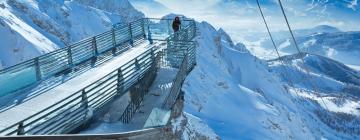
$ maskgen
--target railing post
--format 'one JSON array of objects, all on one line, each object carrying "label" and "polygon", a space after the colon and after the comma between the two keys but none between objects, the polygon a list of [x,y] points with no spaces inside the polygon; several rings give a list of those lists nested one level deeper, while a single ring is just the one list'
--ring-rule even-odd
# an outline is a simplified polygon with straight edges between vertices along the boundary
[{"label": "railing post", "polygon": [[34,63],[36,75],[36,80],[39,81],[41,80],[41,72],[39,62],[39,57],[35,57],[37,58],[34,58]]},{"label": "railing post", "polygon": [[197,22],[193,21],[193,34],[192,38],[196,37],[196,29],[197,31],[196,27],[196,23]]},{"label": "railing post", "polygon": [[150,72],[156,71],[156,70],[158,63],[157,56],[156,58],[155,53],[153,49],[151,49],[151,60],[152,62],[151,63]]},{"label": "railing post", "polygon": [[70,69],[72,65],[73,65],[72,54],[71,48],[69,45],[67,49],[68,55],[68,63]]},{"label": "railing post", "polygon": [[87,95],[85,91],[85,89],[83,89],[82,92],[82,103],[85,108],[88,108],[88,102]]},{"label": "railing post", "polygon": [[146,21],[148,22],[147,26],[148,34],[148,40],[150,44],[153,44],[152,34],[150,28],[150,21]]},{"label": "railing post", "polygon": [[144,39],[146,39],[145,28],[145,19],[143,18],[142,17],[141,22],[142,31]]},{"label": "railing post", "polygon": [[112,33],[112,42],[113,46],[112,51],[113,56],[117,55],[116,54],[117,47],[115,37],[115,31],[114,27],[111,29]]},{"label": "railing post", "polygon": [[150,53],[151,55],[151,59],[154,63],[155,61],[155,53],[154,49],[151,48],[150,52],[151,51]]},{"label": "railing post", "polygon": [[141,68],[137,57],[135,60],[135,68],[138,74],[137,74],[138,76],[137,80],[140,80],[141,76],[140,78],[140,70]]},{"label": "railing post", "polygon": [[130,44],[133,48],[134,44],[132,32],[132,23],[129,23],[129,30],[130,40]]},{"label": "railing post", "polygon": [[20,122],[18,126],[17,133],[17,135],[25,135],[25,132],[23,122]]},{"label": "railing post", "polygon": [[87,117],[88,103],[87,92],[86,94],[85,89],[84,89],[81,91],[82,93],[81,92],[82,96],[81,95],[82,99],[81,98],[82,105],[86,111],[84,117],[84,121]]},{"label": "railing post", "polygon": [[95,35],[92,39],[92,44],[94,52],[94,55],[97,56],[98,54],[98,50],[96,42],[96,37]]},{"label": "railing post", "polygon": [[123,82],[123,75],[121,69],[119,68],[117,72],[117,94],[120,95],[123,91],[124,87]]},{"label": "railing post", "polygon": [[170,27],[171,25],[169,20],[167,20],[167,25],[168,23],[167,27],[168,29],[168,33],[171,37],[171,28]]},{"label": "railing post", "polygon": [[97,60],[98,51],[96,41],[96,36],[95,36],[93,37],[92,38],[92,46],[94,51],[94,55],[92,61],[91,60],[91,65],[92,67],[96,65],[95,64]]},{"label": "railing post", "polygon": [[137,57],[135,60],[135,64],[136,70],[140,70],[140,65]]}]

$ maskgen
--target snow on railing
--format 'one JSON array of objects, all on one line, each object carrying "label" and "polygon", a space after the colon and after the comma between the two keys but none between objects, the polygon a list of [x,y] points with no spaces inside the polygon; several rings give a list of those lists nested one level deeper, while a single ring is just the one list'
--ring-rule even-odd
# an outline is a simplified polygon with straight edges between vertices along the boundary
[{"label": "snow on railing", "polygon": [[[173,64],[180,62],[186,62],[187,72],[195,65],[195,51],[196,43],[185,40],[184,41],[167,38],[168,46],[167,51],[158,52],[155,48],[151,48],[134,59],[130,61],[104,77],[86,87],[37,113],[34,114],[0,131],[0,135],[31,135],[58,134],[67,133],[72,131],[91,118],[95,112],[95,114],[105,105],[110,102],[116,97],[120,96],[126,92],[143,78],[147,74],[154,75],[154,66],[158,64],[160,55],[165,53],[170,59],[170,55],[179,55],[178,59],[186,59],[186,61],[177,61],[165,58]],[[117,46],[117,41],[124,41],[136,44],[136,40],[129,41],[126,35],[120,36],[117,32],[123,32],[117,29],[126,30],[127,26],[115,25],[110,34],[106,32],[91,38],[83,40],[72,45],[76,47],[71,47],[55,51],[36,58],[19,65],[32,65],[35,61],[40,72],[43,72],[40,66],[46,66],[38,64],[44,62],[42,57],[51,59],[50,55],[57,58],[67,57],[71,56],[71,60],[63,58],[61,60],[73,65],[78,63],[83,60],[90,58],[88,55],[95,55],[110,50],[114,52]],[[134,103],[133,107],[129,107],[130,113],[125,114],[123,118],[129,121],[132,115],[136,110],[140,104],[144,95],[142,93]],[[109,39],[113,44],[101,43],[105,39]],[[85,49],[87,45],[92,45],[90,53]],[[135,33],[136,38],[142,38],[141,33]],[[78,51],[85,51],[83,55],[73,53]],[[17,66],[4,70],[11,71],[14,69],[18,69]],[[179,88],[176,86],[176,93],[171,93],[177,96]],[[47,67],[52,68],[51,64],[45,63]],[[191,33],[185,28],[182,32]],[[132,34],[130,30],[135,31],[135,29],[129,29],[128,33]],[[170,49],[175,53],[167,53]],[[184,78],[183,71],[180,78]],[[183,63],[180,68],[184,70]],[[63,68],[60,64],[55,66]],[[150,79],[141,80],[146,82]],[[142,32],[145,30],[139,29],[143,31],[136,31],[137,32]],[[180,83],[178,80],[173,83]],[[141,93],[146,92],[142,89]],[[192,26],[188,26],[187,28],[192,28]],[[139,25],[144,24],[134,23]],[[174,52],[181,52],[179,54]],[[130,24],[129,28],[132,28]]]},{"label": "snow on railing", "polygon": [[[172,19],[143,18],[127,24],[114,24],[113,28],[110,30],[92,37],[81,40],[66,47],[40,56],[30,60],[20,63],[11,67],[0,70],[0,96],[6,95],[13,92],[21,90],[32,85],[34,85],[53,76],[71,71],[76,66],[90,61],[92,66],[96,63],[99,57],[107,53],[111,52],[114,56],[133,46],[137,45],[146,39],[152,43],[153,40],[166,40],[172,33],[170,23]],[[195,20],[184,20],[182,25],[184,30],[188,31],[190,37],[186,37],[186,39],[190,39],[194,37],[195,33]],[[183,36],[188,36],[187,34]]]},{"label": "snow on railing", "polygon": [[78,127],[86,121],[102,107],[116,97],[118,97],[125,93],[136,83],[142,78],[147,71],[151,68],[155,61],[155,49],[151,48],[139,56],[97,81],[73,94],[37,113],[3,130],[0,130],[0,134],[5,135],[22,135],[27,134],[33,135],[42,134],[57,134],[66,133],[71,131]]}]

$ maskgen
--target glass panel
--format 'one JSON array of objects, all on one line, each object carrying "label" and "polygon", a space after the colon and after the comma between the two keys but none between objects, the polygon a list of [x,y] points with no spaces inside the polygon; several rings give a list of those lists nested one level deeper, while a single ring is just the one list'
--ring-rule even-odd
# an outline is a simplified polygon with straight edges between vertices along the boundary
[{"label": "glass panel", "polygon": [[17,90],[27,86],[36,82],[36,74],[35,67],[31,66],[17,71],[11,71],[1,74],[0,75],[0,96],[3,96],[8,94],[9,93]]}]

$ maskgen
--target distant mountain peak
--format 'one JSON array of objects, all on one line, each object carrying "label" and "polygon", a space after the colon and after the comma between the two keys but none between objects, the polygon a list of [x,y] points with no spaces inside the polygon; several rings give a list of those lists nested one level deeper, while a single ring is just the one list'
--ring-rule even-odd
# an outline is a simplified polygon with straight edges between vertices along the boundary
[{"label": "distant mountain peak", "polygon": [[338,32],[341,31],[337,28],[329,25],[319,25],[315,27],[312,29],[317,30],[330,31],[334,32],[334,31]]}]

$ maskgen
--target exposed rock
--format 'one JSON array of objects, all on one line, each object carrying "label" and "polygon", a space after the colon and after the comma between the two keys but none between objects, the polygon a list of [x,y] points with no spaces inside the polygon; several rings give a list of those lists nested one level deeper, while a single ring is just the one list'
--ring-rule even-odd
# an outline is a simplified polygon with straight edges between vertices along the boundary
[{"label": "exposed rock", "polygon": [[7,7],[2,3],[0,3],[0,8],[5,9]]}]

